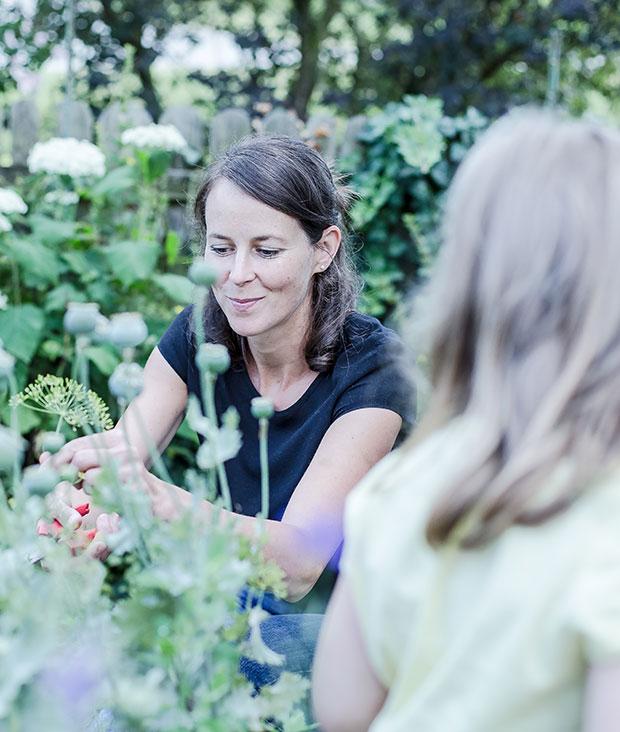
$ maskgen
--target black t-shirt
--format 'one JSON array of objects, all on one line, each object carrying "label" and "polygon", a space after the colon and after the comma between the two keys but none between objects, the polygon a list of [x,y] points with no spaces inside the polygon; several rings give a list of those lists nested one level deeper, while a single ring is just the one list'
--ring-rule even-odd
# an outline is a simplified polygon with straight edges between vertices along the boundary
[{"label": "black t-shirt", "polygon": [[[415,416],[414,394],[410,383],[402,374],[398,364],[402,356],[402,344],[394,332],[384,327],[374,318],[355,313],[348,316],[344,327],[345,337],[343,347],[331,371],[319,373],[303,395],[291,407],[275,413],[269,422],[268,441],[270,493],[269,518],[280,520],[295,488],[304,474],[329,426],[339,417],[353,410],[369,407],[385,408],[398,413],[406,424],[412,424]],[[218,417],[233,405],[240,415],[239,429],[242,435],[242,446],[237,456],[225,463],[234,512],[254,516],[261,510],[260,468],[257,420],[250,413],[250,400],[259,395],[244,366],[240,364],[219,375],[215,384],[215,403]],[[160,341],[159,350],[164,358],[187,385],[188,392],[200,397],[200,376],[195,361],[196,350],[193,335],[192,305],[177,316]]]}]

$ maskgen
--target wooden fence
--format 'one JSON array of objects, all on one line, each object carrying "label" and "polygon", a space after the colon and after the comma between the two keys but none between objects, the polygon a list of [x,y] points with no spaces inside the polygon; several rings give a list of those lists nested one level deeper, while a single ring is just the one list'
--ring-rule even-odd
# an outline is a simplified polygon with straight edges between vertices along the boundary
[{"label": "wooden fence", "polygon": [[[169,221],[172,227],[180,231],[185,228],[185,208],[188,192],[194,189],[192,179],[202,166],[225,151],[232,142],[253,132],[284,134],[305,140],[319,151],[326,160],[332,162],[351,153],[358,144],[358,135],[366,120],[363,114],[350,118],[343,124],[324,112],[314,115],[304,124],[292,112],[280,107],[271,108],[264,116],[252,118],[246,110],[232,107],[221,111],[208,121],[192,106],[174,106],[165,110],[159,120],[159,124],[172,124],[179,130],[189,145],[200,157],[196,164],[188,165],[181,156],[176,156],[168,172],[168,188],[170,195]],[[120,136],[125,129],[151,123],[152,119],[140,100],[131,100],[124,103],[114,103],[108,107],[95,119],[90,107],[83,101],[65,102],[56,107],[55,134],[94,142],[104,150],[108,161],[113,162],[120,151]],[[4,152],[0,166],[0,184],[9,185],[20,175],[26,172],[28,155],[36,142],[43,139],[41,121],[37,106],[33,99],[23,99],[15,103],[1,115],[0,144]]]},{"label": "wooden fence", "polygon": [[[198,111],[190,106],[175,106],[165,110],[159,120],[159,124],[172,124],[182,133],[190,147],[200,154],[202,163],[222,153],[233,141],[253,132],[279,133],[302,138],[321,152],[325,159],[332,161],[351,152],[357,143],[357,136],[366,119],[363,115],[352,117],[340,130],[335,118],[325,113],[314,114],[304,125],[292,112],[280,107],[273,108],[264,117],[252,119],[246,110],[235,108],[224,109],[207,122]],[[94,142],[100,146],[110,159],[119,151],[121,133],[129,127],[150,124],[153,120],[140,101],[132,100],[123,104],[115,103],[109,106],[95,119],[89,106],[84,102],[77,101],[59,105],[56,112],[55,135],[69,136]],[[2,168],[25,168],[30,150],[40,138],[41,123],[35,100],[23,99],[13,104],[4,114],[3,132],[8,129],[10,136],[10,150],[5,150],[5,164],[8,151],[10,161]]]}]

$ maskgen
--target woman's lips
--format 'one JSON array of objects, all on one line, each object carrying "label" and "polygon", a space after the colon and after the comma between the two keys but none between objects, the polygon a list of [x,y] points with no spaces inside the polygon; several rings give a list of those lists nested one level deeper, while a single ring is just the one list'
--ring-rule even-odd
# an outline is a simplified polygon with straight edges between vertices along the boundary
[{"label": "woman's lips", "polygon": [[228,297],[228,299],[234,309],[239,312],[245,312],[251,309],[259,302],[264,298],[236,298]]}]

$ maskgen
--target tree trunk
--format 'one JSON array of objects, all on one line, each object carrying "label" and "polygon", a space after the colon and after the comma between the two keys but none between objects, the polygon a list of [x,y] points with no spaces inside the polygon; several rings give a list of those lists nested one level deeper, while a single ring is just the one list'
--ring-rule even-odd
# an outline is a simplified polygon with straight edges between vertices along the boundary
[{"label": "tree trunk", "polygon": [[297,28],[300,39],[301,62],[297,76],[292,82],[289,96],[290,96],[294,110],[300,119],[306,120],[308,104],[318,79],[319,61],[318,57],[321,43],[327,33],[327,28],[333,16],[340,6],[340,0],[327,0],[324,12],[318,17],[312,14],[310,0],[293,0],[293,11],[292,16]]},{"label": "tree trunk", "polygon": [[159,120],[162,110],[153,82],[150,70],[152,64],[156,57],[150,49],[145,49],[140,46],[136,48],[133,63],[134,72],[139,76],[141,83],[141,87],[139,95],[145,102],[147,110],[155,121]]}]

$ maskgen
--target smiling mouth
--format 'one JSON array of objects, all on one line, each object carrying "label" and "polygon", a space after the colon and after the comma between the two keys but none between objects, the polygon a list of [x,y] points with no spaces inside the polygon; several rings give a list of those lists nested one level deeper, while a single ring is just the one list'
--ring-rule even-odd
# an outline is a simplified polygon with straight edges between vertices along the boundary
[{"label": "smiling mouth", "polygon": [[246,311],[251,309],[256,303],[260,302],[264,298],[244,298],[244,299],[228,297],[229,301],[235,310],[240,311]]}]

